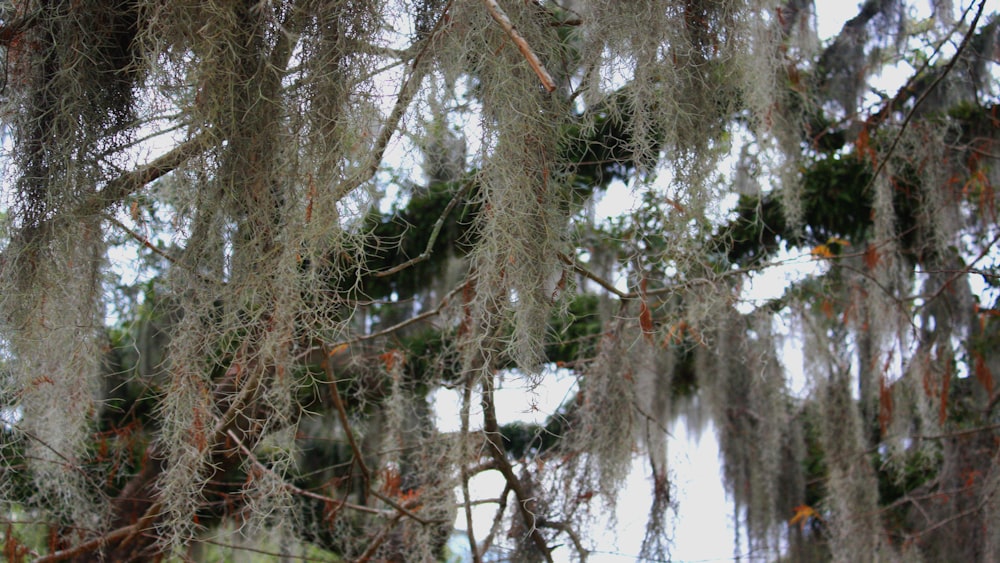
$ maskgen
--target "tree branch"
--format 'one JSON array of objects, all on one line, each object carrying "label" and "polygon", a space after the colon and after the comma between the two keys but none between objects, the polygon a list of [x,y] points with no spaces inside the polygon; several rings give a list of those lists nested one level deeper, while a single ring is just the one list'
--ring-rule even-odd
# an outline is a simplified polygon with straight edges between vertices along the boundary
[{"label": "tree branch", "polygon": [[542,519],[538,521],[538,526],[554,529],[562,532],[569,536],[580,557],[581,563],[585,562],[591,551],[584,548],[579,536],[571,526],[564,522],[552,522]]},{"label": "tree branch", "polygon": [[520,34],[500,7],[495,0],[483,0],[490,15],[502,28],[515,44],[541,82],[546,91],[550,93],[556,89],[556,84],[527,42]]},{"label": "tree branch", "polygon": [[482,553],[488,552],[496,536],[500,529],[501,522],[507,506],[507,500],[511,491],[509,483],[505,483],[504,489],[499,499],[497,510],[487,536],[483,541],[479,551]]},{"label": "tree branch", "polygon": [[967,32],[955,52],[953,56],[934,80],[921,94],[916,100],[904,118],[892,141],[884,154],[880,156],[877,166],[870,179],[861,192],[866,194],[876,180],[895,150],[904,133],[919,107],[929,95],[951,71],[964,52],[974,34],[979,20],[984,10],[986,0],[980,0],[979,6]]},{"label": "tree branch", "polygon": [[342,427],[345,433],[354,456],[355,461],[362,473],[365,483],[366,488],[369,488],[371,472],[365,463],[363,457],[361,450],[353,434],[353,431],[346,410],[345,406],[337,388],[337,379],[333,371],[330,359],[333,355],[333,351],[327,351],[324,363],[324,368],[328,379],[330,383],[331,396],[335,407]]},{"label": "tree branch", "polygon": [[280,481],[282,488],[302,496],[358,511],[386,517],[396,515],[396,511],[386,511],[337,499],[302,489],[286,481],[271,469],[263,465],[259,460],[239,438],[232,430],[228,430],[227,434],[237,445],[244,454],[258,470],[268,473],[276,477]]},{"label": "tree branch", "polygon": [[137,530],[140,523],[138,523],[117,529],[102,536],[66,549],[53,552],[49,554],[36,559],[34,563],[53,563],[68,560],[72,558],[96,551],[108,545],[134,533]]},{"label": "tree branch", "polygon": [[373,275],[378,278],[385,277],[399,272],[429,258],[432,254],[434,245],[444,224],[445,219],[451,212],[457,204],[462,196],[466,194],[474,183],[470,180],[455,194],[436,221],[433,227],[424,251],[418,256],[411,259],[403,263],[381,271],[374,272]]},{"label": "tree branch", "polygon": [[411,65],[409,74],[401,87],[391,113],[379,132],[367,164],[349,177],[336,188],[334,194],[334,201],[339,200],[348,193],[374,176],[383,159],[388,143],[397,130],[402,118],[417,92],[426,72],[424,61],[426,55],[444,24],[453,1],[449,0],[443,9],[440,17],[431,31],[424,40],[424,44],[414,57]]},{"label": "tree branch", "polygon": [[190,139],[181,143],[165,154],[142,166],[108,181],[104,188],[88,197],[72,212],[71,217],[88,216],[106,211],[113,205],[120,202],[135,191],[175,170],[188,160],[200,154],[211,145],[214,138],[210,131],[204,131]]},{"label": "tree branch", "polygon": [[330,381],[330,387],[333,402],[353,453],[354,459],[362,473],[365,483],[366,491],[386,503],[397,511],[401,515],[405,515],[422,524],[427,525],[433,522],[417,515],[388,496],[371,487],[371,470],[365,463],[361,449],[354,436],[345,405],[337,388],[337,382],[330,362],[331,352],[326,353],[327,358],[324,362],[324,367],[327,376]]},{"label": "tree branch", "polygon": [[529,531],[529,535],[536,547],[549,563],[553,562],[550,549],[545,538],[538,529],[536,512],[537,506],[536,499],[527,493],[522,482],[516,475],[510,463],[507,459],[502,434],[499,428],[493,396],[493,380],[488,377],[483,380],[483,391],[484,431],[487,441],[487,449],[497,463],[498,469],[517,498],[518,511]]},{"label": "tree branch", "polygon": [[[474,532],[472,509],[470,499],[469,485],[470,473],[465,463],[461,463],[462,490],[467,529],[467,536],[474,563],[482,563],[482,556]],[[461,435],[466,437],[469,432],[472,389],[472,381],[466,377],[463,388],[463,395],[460,413]]]},{"label": "tree branch", "polygon": [[386,540],[390,531],[397,525],[402,517],[402,513],[398,513],[393,519],[386,523],[373,540],[366,550],[357,560],[359,563],[369,561],[375,554],[377,550]]}]

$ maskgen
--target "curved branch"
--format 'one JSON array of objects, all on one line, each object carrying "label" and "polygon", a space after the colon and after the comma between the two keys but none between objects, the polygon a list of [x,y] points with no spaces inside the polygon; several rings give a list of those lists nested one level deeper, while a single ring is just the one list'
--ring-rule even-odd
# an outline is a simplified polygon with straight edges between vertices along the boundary
[{"label": "curved branch", "polygon": [[398,512],[379,510],[379,509],[352,503],[316,493],[303,489],[285,481],[271,469],[263,465],[253,453],[246,446],[232,430],[228,430],[227,434],[237,445],[247,458],[259,470],[271,474],[278,478],[283,488],[296,494],[335,505],[339,507],[346,507],[357,511],[386,517],[395,515]]},{"label": "curved branch", "polygon": [[488,551],[492,545],[493,541],[500,529],[501,522],[506,509],[508,497],[511,491],[509,484],[505,484],[504,490],[498,500],[498,506],[489,532],[487,536],[483,541],[479,551],[484,553]]},{"label": "curved branch", "polygon": [[573,528],[568,524],[564,522],[552,522],[545,520],[538,520],[538,526],[557,530],[566,534],[571,540],[580,557],[580,562],[585,562],[590,553],[583,545],[579,536]]},{"label": "curved branch", "polygon": [[433,251],[433,247],[443,227],[445,219],[453,210],[464,195],[467,194],[473,183],[471,179],[455,194],[436,221],[427,242],[425,249],[420,255],[405,262],[384,270],[373,273],[374,277],[379,278],[388,276],[397,273],[429,258]]},{"label": "curved branch", "polygon": [[[482,563],[482,552],[478,547],[474,532],[474,525],[469,487],[470,472],[467,466],[463,463],[461,467],[462,491],[467,530],[467,536],[473,559],[473,563]],[[463,395],[460,413],[461,423],[461,432],[463,436],[468,435],[469,430],[472,389],[472,381],[467,378],[463,387]]]},{"label": "curved branch", "polygon": [[81,203],[70,216],[87,216],[107,211],[112,206],[122,201],[129,195],[150,183],[174,171],[190,159],[202,153],[217,140],[211,131],[203,131],[192,138],[181,143],[165,154],[144,165],[123,174],[107,182],[103,189],[93,194]]}]

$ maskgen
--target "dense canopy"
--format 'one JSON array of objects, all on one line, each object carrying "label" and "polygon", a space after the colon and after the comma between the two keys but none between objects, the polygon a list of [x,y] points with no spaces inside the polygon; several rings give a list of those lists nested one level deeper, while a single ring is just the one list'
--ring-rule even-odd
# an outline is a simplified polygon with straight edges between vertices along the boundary
[{"label": "dense canopy", "polygon": [[[806,0],[17,0],[0,4],[3,195],[0,240],[0,504],[7,561],[115,561],[269,559],[433,561],[463,549],[473,561],[587,559],[596,546],[594,523],[612,513],[625,478],[640,463],[651,476],[643,560],[668,560],[677,507],[667,451],[673,420],[709,421],[718,434],[724,482],[737,516],[740,558],[795,561],[1000,561],[1000,303],[996,185],[1000,185],[1000,13],[987,2],[863,0],[829,37],[818,33],[832,15]],[[537,425],[497,409],[496,391],[505,385],[525,388],[523,413],[535,407],[533,390],[572,378],[572,394]],[[627,194],[633,205],[609,218],[599,211],[608,193]],[[457,404],[458,421],[435,414],[443,403]],[[499,475],[497,490],[484,490],[485,474]]]}]

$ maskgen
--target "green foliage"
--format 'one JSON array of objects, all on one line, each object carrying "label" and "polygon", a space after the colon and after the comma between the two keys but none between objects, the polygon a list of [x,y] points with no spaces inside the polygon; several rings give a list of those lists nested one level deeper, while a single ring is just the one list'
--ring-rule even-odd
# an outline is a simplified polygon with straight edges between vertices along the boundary
[{"label": "green foliage", "polygon": [[596,352],[597,341],[602,331],[602,324],[599,311],[600,299],[597,295],[580,294],[572,297],[564,313],[554,317],[549,329],[552,337],[546,347],[546,356],[549,361],[557,364],[571,362],[580,358],[592,358]]},{"label": "green foliage", "polygon": [[[614,180],[627,180],[638,170],[648,169],[653,162],[638,162],[633,138],[634,130],[630,123],[633,113],[628,109],[629,99],[626,92],[620,91],[610,95],[586,116],[577,116],[577,122],[569,126],[562,136],[562,159],[572,165],[570,183],[573,187],[575,197],[582,201],[592,196],[595,190],[605,189]],[[652,150],[658,151],[663,141],[661,135]]]},{"label": "green foliage", "polygon": [[787,223],[783,213],[780,192],[757,196],[741,195],[734,212],[736,217],[718,231],[717,243],[733,263],[750,266],[764,263],[783,247],[815,246],[836,238],[858,245],[867,239],[872,225],[871,194],[865,192],[871,178],[868,164],[852,154],[844,156],[833,154],[815,160],[802,173],[804,208],[801,227],[797,228]]},{"label": "green foliage", "polygon": [[788,228],[778,196],[756,196],[740,195],[735,211],[736,217],[725,226],[716,237],[716,245],[732,263],[739,264],[753,265],[765,262],[782,248],[782,245],[790,240],[794,241],[798,239]]},{"label": "green foliage", "polygon": [[520,422],[514,422],[503,425],[500,429],[506,453],[514,461],[530,460],[549,454],[559,446],[568,426],[564,414],[555,414],[548,419],[544,425],[531,424]]},{"label": "green foliage", "polygon": [[[471,228],[472,220],[478,212],[472,179],[457,182],[433,185],[425,189],[417,187],[402,209],[394,209],[386,214],[373,213],[369,216],[370,234],[366,243],[367,267],[374,272],[387,271],[429,251],[427,258],[410,269],[411,274],[404,277],[380,278],[370,275],[363,277],[363,293],[374,299],[385,299],[395,292],[401,297],[412,296],[427,288],[448,261],[456,256],[464,256],[475,243]],[[428,248],[431,236],[436,234],[433,244]],[[457,203],[452,206],[452,201],[457,198]],[[445,213],[451,205],[450,214]],[[435,232],[440,220],[441,225]]]}]

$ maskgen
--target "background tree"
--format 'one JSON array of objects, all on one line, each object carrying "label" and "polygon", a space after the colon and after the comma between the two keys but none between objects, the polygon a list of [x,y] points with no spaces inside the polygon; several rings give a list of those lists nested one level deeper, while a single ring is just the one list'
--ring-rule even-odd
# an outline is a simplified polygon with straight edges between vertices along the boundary
[{"label": "background tree", "polygon": [[[799,0],[655,1],[290,0],[286,1],[22,0],[0,5],[6,162],[3,255],[2,489],[7,559],[143,561],[167,554],[200,559],[213,541],[283,556],[424,561],[440,558],[455,518],[464,516],[472,559],[551,560],[557,544],[584,560],[593,546],[587,523],[613,505],[639,450],[653,477],[644,559],[668,557],[671,492],[666,426],[696,403],[718,428],[726,481],[755,558],[845,561],[924,558],[990,561],[1000,557],[997,392],[996,242],[998,16],[982,0],[963,6],[938,1],[923,21],[901,0],[866,0],[830,41],[816,40],[814,3]],[[544,386],[558,370],[577,379],[575,396],[540,426],[504,420],[494,393],[505,379]],[[744,287],[803,254],[812,265],[775,300],[749,302]],[[632,211],[608,222],[595,219],[592,204],[615,182],[627,182],[638,200]],[[794,366],[783,366],[782,326],[806,356],[807,393],[793,393]],[[461,430],[444,433],[434,419],[431,397],[458,397]],[[486,500],[473,497],[469,480],[484,472],[499,472],[504,487]],[[471,507],[484,501],[497,510],[487,536],[476,536]],[[897,91],[880,91],[875,80],[888,68],[908,74]]]}]

